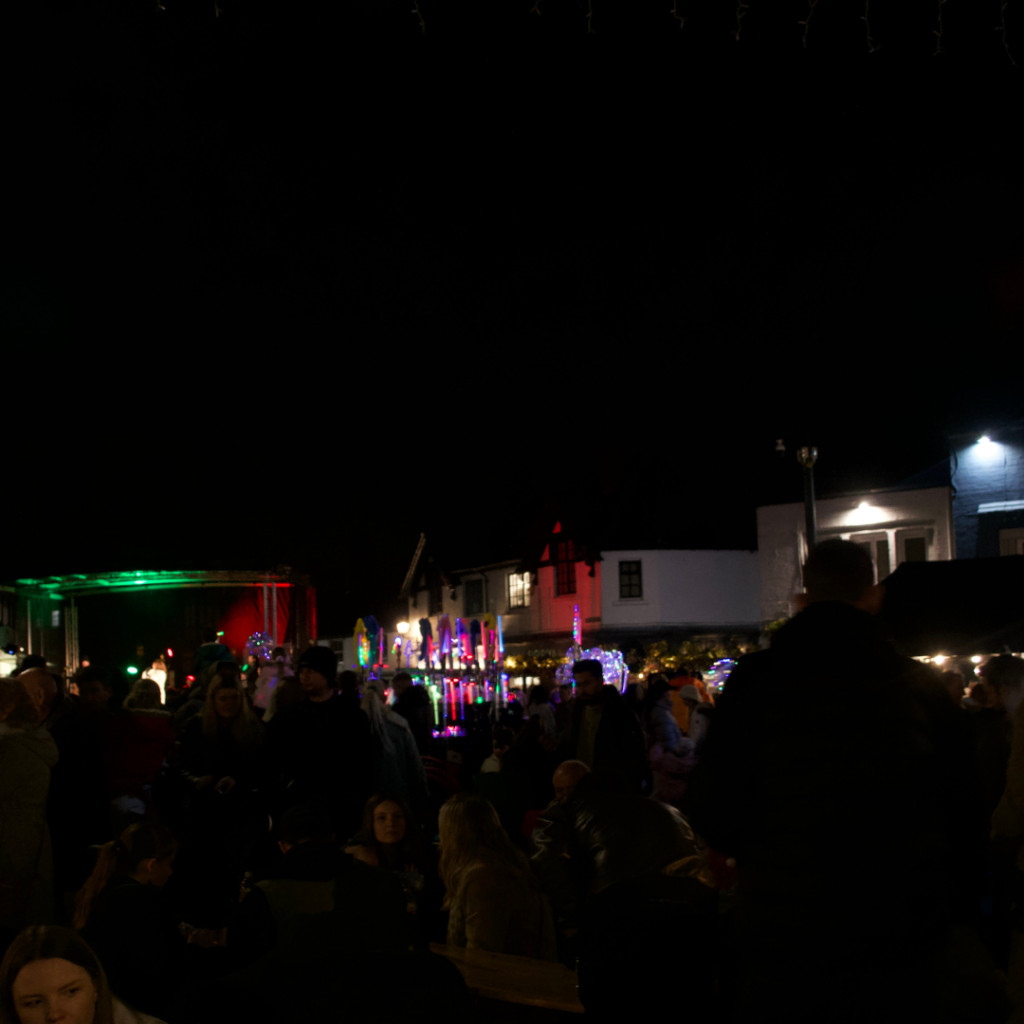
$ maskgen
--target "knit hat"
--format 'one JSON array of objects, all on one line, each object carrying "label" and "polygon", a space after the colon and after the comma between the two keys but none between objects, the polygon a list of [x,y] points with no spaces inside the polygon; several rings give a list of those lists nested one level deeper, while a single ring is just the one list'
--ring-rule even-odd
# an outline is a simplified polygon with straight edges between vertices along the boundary
[{"label": "knit hat", "polygon": [[681,687],[678,692],[681,699],[690,699],[701,703],[701,696],[696,686],[692,684],[688,684]]},{"label": "knit hat", "polygon": [[311,646],[305,650],[300,659],[297,668],[307,667],[322,674],[326,679],[329,685],[333,687],[336,683],[337,669],[337,655],[329,648],[321,646]]}]

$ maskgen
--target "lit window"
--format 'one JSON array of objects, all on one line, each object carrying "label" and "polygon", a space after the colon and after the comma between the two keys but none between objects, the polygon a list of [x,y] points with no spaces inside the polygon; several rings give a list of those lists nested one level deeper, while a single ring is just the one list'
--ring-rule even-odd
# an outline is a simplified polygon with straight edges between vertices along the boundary
[{"label": "lit window", "polygon": [[642,598],[642,586],[641,561],[619,561],[619,577],[620,599]]},{"label": "lit window", "polygon": [[51,623],[52,627],[56,628],[60,626],[60,609],[54,609],[51,614]]},{"label": "lit window", "polygon": [[530,603],[530,573],[510,574],[508,578],[509,594],[509,608],[527,607]]}]

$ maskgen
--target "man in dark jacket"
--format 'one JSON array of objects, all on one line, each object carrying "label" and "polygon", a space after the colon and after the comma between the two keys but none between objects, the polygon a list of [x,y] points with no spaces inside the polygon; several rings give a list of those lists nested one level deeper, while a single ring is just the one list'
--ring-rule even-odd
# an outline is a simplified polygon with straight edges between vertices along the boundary
[{"label": "man in dark jacket", "polygon": [[614,686],[604,685],[602,664],[595,660],[580,660],[575,662],[573,672],[577,693],[573,701],[570,725],[562,753],[565,759],[582,761],[592,770],[619,776],[634,792],[641,792],[647,773],[646,747],[640,722]]},{"label": "man in dark jacket", "polygon": [[[709,946],[715,938],[717,894],[704,852],[684,818],[672,807],[636,794],[618,776],[584,772],[563,803],[549,805],[533,834],[535,849],[532,866],[551,902],[559,924],[561,960],[571,963],[579,955],[579,994],[589,1016],[616,1021],[635,1008],[637,975],[669,977],[690,949]],[[686,1008],[688,1020],[703,1021],[710,1008],[711,971],[703,971],[687,983]]]},{"label": "man in dark jacket", "polygon": [[415,685],[409,673],[401,672],[395,675],[391,683],[396,697],[392,710],[407,722],[421,756],[430,754],[432,743],[433,715],[429,696],[424,687]]},{"label": "man in dark jacket", "polygon": [[362,710],[335,693],[337,657],[328,647],[309,647],[298,661],[299,682],[306,695],[303,700],[286,708],[273,718],[268,729],[269,754],[278,785],[279,811],[299,803],[315,803],[329,807],[336,816],[338,834],[351,835],[358,830],[366,800],[371,796],[373,774],[372,745],[369,718]]},{"label": "man in dark jacket", "polygon": [[[762,1019],[765,1005],[779,1006],[790,1023],[882,1020],[1000,1020],[1007,1007],[977,939],[964,925],[975,903],[987,829],[964,724],[932,670],[898,654],[877,630],[873,616],[880,608],[885,588],[875,584],[868,554],[853,543],[830,539],[816,547],[804,568],[805,594],[796,595],[800,612],[774,636],[770,649],[742,657],[722,693],[683,809],[698,833],[718,852],[735,859],[738,875],[739,981],[735,1020]],[[956,979],[976,967],[976,990],[968,1000]],[[784,689],[793,699],[777,700]]]}]

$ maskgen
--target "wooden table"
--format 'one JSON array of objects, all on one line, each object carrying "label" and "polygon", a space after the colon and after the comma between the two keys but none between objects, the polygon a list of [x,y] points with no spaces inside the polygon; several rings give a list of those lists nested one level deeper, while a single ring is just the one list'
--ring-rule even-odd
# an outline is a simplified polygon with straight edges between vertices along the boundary
[{"label": "wooden table", "polygon": [[577,975],[562,964],[543,961],[530,958],[435,944],[430,944],[431,951],[447,958],[459,968],[470,991],[482,998],[504,1002],[581,1014],[585,1012],[577,993]]}]

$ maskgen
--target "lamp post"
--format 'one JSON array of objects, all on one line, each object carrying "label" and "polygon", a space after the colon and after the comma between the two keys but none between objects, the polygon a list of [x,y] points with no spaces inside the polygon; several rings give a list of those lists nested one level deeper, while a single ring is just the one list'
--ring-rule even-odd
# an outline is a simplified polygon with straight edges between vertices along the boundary
[{"label": "lamp post", "polygon": [[804,471],[804,496],[806,532],[808,556],[815,550],[817,535],[816,513],[813,474],[813,468],[818,456],[818,448],[810,447],[803,447],[798,450],[797,457]]}]

